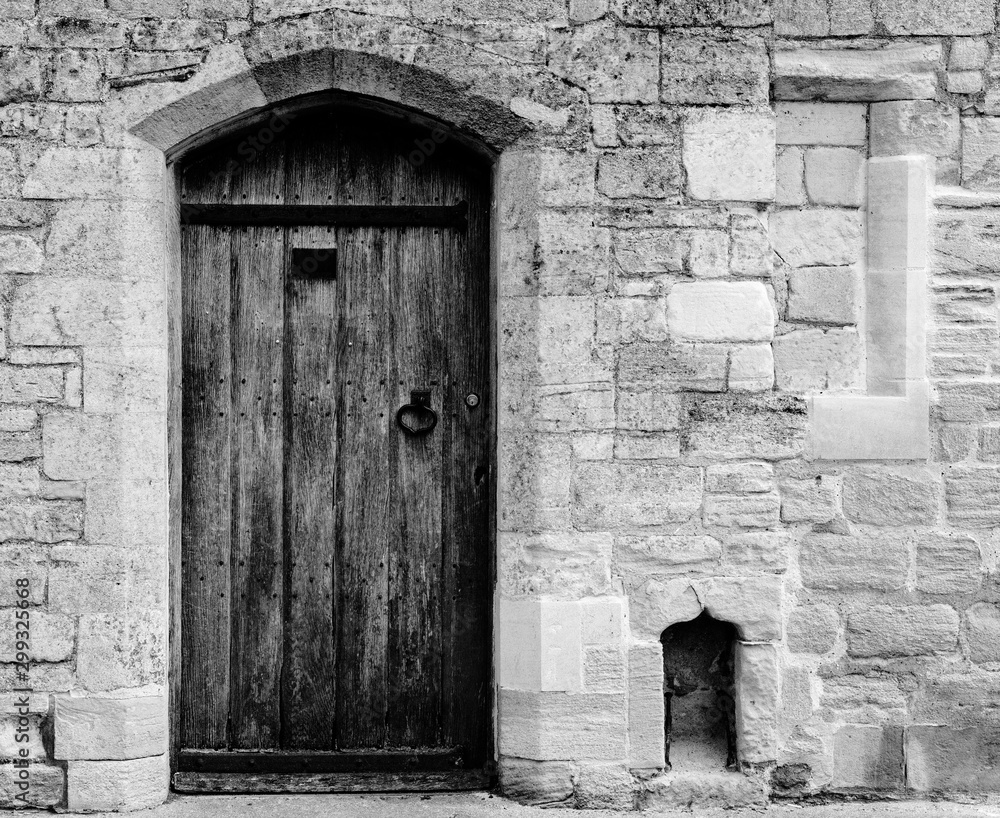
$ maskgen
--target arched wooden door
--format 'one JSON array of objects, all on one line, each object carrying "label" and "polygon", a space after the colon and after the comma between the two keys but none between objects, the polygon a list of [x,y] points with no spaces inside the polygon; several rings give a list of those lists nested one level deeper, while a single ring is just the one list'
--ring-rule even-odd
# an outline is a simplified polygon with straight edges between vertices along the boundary
[{"label": "arched wooden door", "polygon": [[488,784],[492,753],[491,647],[492,559],[490,484],[493,443],[489,258],[489,167],[444,135],[381,113],[355,108],[332,108],[252,130],[187,159],[181,175],[183,387],[180,725],[175,786],[183,790],[247,791],[460,788]]}]

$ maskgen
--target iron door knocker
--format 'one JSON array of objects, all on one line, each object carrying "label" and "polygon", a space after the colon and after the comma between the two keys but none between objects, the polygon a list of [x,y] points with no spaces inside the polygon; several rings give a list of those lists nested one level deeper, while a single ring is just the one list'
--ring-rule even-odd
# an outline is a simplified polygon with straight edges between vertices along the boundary
[{"label": "iron door knocker", "polygon": [[411,394],[411,402],[400,407],[396,416],[397,424],[411,436],[422,436],[430,433],[437,426],[438,414],[430,407],[431,395],[430,390],[413,390]]}]

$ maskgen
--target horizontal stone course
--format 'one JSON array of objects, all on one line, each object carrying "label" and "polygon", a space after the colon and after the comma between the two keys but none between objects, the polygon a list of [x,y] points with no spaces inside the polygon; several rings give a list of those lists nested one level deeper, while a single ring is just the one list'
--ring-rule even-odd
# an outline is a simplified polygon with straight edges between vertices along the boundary
[{"label": "horizontal stone course", "polygon": [[954,609],[946,605],[933,604],[925,606],[910,606],[894,607],[878,605],[864,611],[852,614],[848,617],[847,632],[848,651],[851,655],[862,657],[896,657],[953,652],[957,647],[959,619]]},{"label": "horizontal stone course", "polygon": [[86,698],[61,695],[56,697],[54,710],[55,758],[62,760],[89,759],[93,760],[128,759],[162,755],[167,749],[167,703],[162,697],[144,697],[125,699]]}]

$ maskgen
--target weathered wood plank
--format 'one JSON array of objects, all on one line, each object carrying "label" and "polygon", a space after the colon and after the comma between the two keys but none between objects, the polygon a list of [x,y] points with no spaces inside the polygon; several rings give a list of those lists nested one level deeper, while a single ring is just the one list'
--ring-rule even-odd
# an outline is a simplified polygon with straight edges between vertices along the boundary
[{"label": "weathered wood plank", "polygon": [[462,751],[451,748],[443,748],[436,751],[397,751],[385,750],[356,753],[283,751],[279,752],[252,752],[182,751],[179,757],[179,770],[204,773],[239,772],[258,774],[293,773],[315,774],[341,772],[452,771],[466,767]]},{"label": "weathered wood plank", "polygon": [[178,772],[173,775],[173,786],[176,791],[184,793],[334,793],[458,791],[465,790],[487,790],[494,786],[494,776],[481,770],[411,773],[342,773],[311,775],[253,775],[241,774]]},{"label": "weathered wood plank", "polygon": [[234,480],[232,666],[230,711],[232,724],[231,745],[240,749],[277,747],[280,733],[280,672],[282,656],[283,550],[283,412],[284,273],[283,232],[277,228],[238,228],[233,233],[234,278],[233,341]]},{"label": "weathered wood plank", "polygon": [[465,202],[449,205],[339,205],[317,204],[262,205],[199,203],[189,202],[182,205],[181,216],[183,224],[278,226],[435,226],[446,228],[464,229],[467,223]]},{"label": "weathered wood plank", "polygon": [[413,389],[430,390],[432,408],[439,413],[439,424],[429,435],[411,436],[397,426],[391,430],[395,463],[394,493],[398,514],[389,564],[388,739],[392,746],[434,746],[440,741],[441,649],[440,589],[441,563],[441,442],[451,423],[443,404],[446,360],[445,351],[444,293],[436,274],[442,263],[440,231],[424,228],[395,232],[389,275],[391,293],[396,405],[409,403]]},{"label": "weathered wood plank", "polygon": [[[288,412],[286,419],[286,575],[289,592],[285,602],[284,655],[282,695],[282,747],[288,749],[333,749],[336,669],[333,634],[334,601],[333,592],[335,528],[334,509],[334,479],[337,459],[335,418],[336,388],[335,350],[337,319],[336,280],[288,277],[286,283],[285,336],[286,372],[285,401]],[[323,228],[309,228],[288,233],[289,251],[297,247],[314,247],[318,256],[335,255],[331,237]]]},{"label": "weathered wood plank", "polygon": [[212,748],[228,746],[230,647],[231,466],[230,242],[227,228],[189,227],[183,230],[182,250],[185,273],[182,290],[183,314],[183,409],[181,623],[185,649],[181,661],[181,739],[184,746]]},{"label": "weathered wood plank", "polygon": [[387,393],[388,316],[389,310],[384,231],[368,228],[338,232],[338,252],[343,273],[337,280],[341,309],[336,358],[340,382],[338,401],[337,520],[337,715],[337,748],[344,749],[384,747],[386,732],[386,713],[388,556],[397,509],[390,500],[389,463],[389,427],[391,416]]}]

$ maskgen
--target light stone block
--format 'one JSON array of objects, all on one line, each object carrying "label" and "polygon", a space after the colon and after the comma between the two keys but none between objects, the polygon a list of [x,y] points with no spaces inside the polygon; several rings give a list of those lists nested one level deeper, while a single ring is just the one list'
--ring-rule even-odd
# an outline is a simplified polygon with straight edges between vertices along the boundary
[{"label": "light stone block", "polygon": [[814,457],[829,460],[857,459],[861,460],[926,459],[929,452],[929,403],[926,385],[909,385],[906,397],[828,396],[815,396],[810,399],[810,446]]},{"label": "light stone block", "polygon": [[866,144],[868,127],[867,120],[868,108],[865,104],[818,102],[781,102],[776,105],[777,141],[778,145],[825,145],[862,146]]},{"label": "light stone block", "polygon": [[778,337],[773,342],[775,369],[775,382],[778,388],[784,391],[799,393],[830,392],[842,392],[860,388],[863,384],[863,354],[860,336],[854,328],[825,330],[815,329],[797,330]]},{"label": "light stone block", "polygon": [[986,64],[989,53],[989,43],[985,38],[977,37],[962,37],[953,39],[947,67],[952,71],[962,71],[982,69]]},{"label": "light stone block", "polygon": [[741,763],[767,763],[775,760],[777,756],[778,695],[780,680],[776,647],[772,645],[740,643],[735,646],[736,711],[737,752]]},{"label": "light stone block", "polygon": [[129,149],[60,147],[46,150],[26,177],[23,187],[23,197],[30,199],[128,199],[157,202],[162,201],[164,169],[162,155],[155,151],[144,151]]},{"label": "light stone block", "polygon": [[43,421],[44,473],[54,480],[89,480],[100,478],[163,480],[166,474],[166,423],[162,413],[127,415],[47,414]]},{"label": "light stone block", "polygon": [[962,119],[962,183],[964,187],[980,190],[997,190],[1000,185],[1000,118],[986,117],[967,117]]},{"label": "light stone block", "polygon": [[774,383],[774,362],[772,346],[768,344],[754,344],[734,347],[731,354],[728,385],[730,390],[748,392],[769,391]]},{"label": "light stone block", "polygon": [[683,162],[687,173],[689,195],[699,200],[765,202],[774,200],[776,191],[775,170],[775,122],[773,114],[742,112],[715,109],[690,114],[684,124]]},{"label": "light stone block", "polygon": [[167,351],[163,347],[112,349],[91,346],[84,349],[84,380],[83,395],[85,410],[89,413],[102,414],[144,412],[165,412],[167,401]]},{"label": "light stone block", "polygon": [[625,760],[627,753],[627,709],[625,693],[600,693],[530,692],[500,688],[498,710],[500,750],[502,754],[537,760]]},{"label": "light stone block", "polygon": [[809,267],[792,270],[789,277],[788,320],[851,325],[857,321],[858,309],[858,273],[852,267]]},{"label": "light stone block", "polygon": [[629,649],[629,704],[628,717],[629,761],[631,769],[661,769],[665,764],[663,673],[662,647],[658,641],[634,643]]},{"label": "light stone block", "polygon": [[937,157],[946,157],[957,153],[960,145],[960,121],[959,110],[953,106],[929,100],[899,100],[872,104],[870,111],[870,156],[899,156],[909,154],[925,154]]},{"label": "light stone block", "polygon": [[170,772],[169,757],[165,754],[147,758],[119,761],[102,760],[98,761],[77,760],[69,762],[67,769],[67,806],[70,811],[85,812],[136,810],[158,806],[168,797]]},{"label": "light stone block", "polygon": [[849,616],[847,631],[848,648],[850,655],[858,657],[900,657],[942,653],[947,654],[956,650],[960,619],[954,609],[947,605],[935,604],[923,606],[914,605],[897,607],[878,605]]},{"label": "light stone block", "polygon": [[667,301],[667,320],[671,337],[680,340],[705,341],[768,341],[773,337],[775,318],[774,311],[763,284],[758,282],[722,282],[706,281],[701,282],[676,284],[670,291]]},{"label": "light stone block", "polygon": [[655,102],[658,97],[659,63],[659,38],[656,31],[645,29],[616,27],[605,22],[597,22],[565,30],[553,30],[549,43],[547,65],[556,76],[562,77],[586,89],[592,102]]},{"label": "light stone block", "polygon": [[808,199],[805,188],[804,165],[804,154],[803,149],[793,146],[780,148],[776,160],[776,204],[790,206],[798,206],[805,205]]},{"label": "light stone block", "polygon": [[783,584],[780,576],[758,577],[724,577],[695,580],[693,584],[698,598],[710,615],[716,619],[736,625],[741,640],[757,642],[775,642],[781,639],[783,616]]},{"label": "light stone block", "polygon": [[824,208],[797,210],[782,210],[772,214],[769,223],[772,245],[780,257],[792,267],[823,266],[839,266],[852,264],[860,258],[864,247],[862,218],[856,211]]},{"label": "light stone block", "polygon": [[[30,662],[61,662],[70,658],[74,647],[76,632],[75,621],[71,616],[41,611],[32,611],[30,615],[30,643],[28,654]],[[17,617],[18,609],[0,609],[0,634],[0,662],[8,663],[17,661],[19,650],[17,646]]]},{"label": "light stone block", "polygon": [[774,54],[772,78],[775,98],[779,100],[811,99],[819,97],[832,101],[874,101],[896,99],[933,99],[936,92],[937,72],[942,56],[942,46],[936,43],[922,44],[891,44],[877,50],[865,49],[811,49],[807,47],[796,47],[779,50]]},{"label": "light stone block", "polygon": [[580,691],[582,687],[582,662],[581,607],[579,602],[564,602],[549,600],[516,600],[502,599],[500,605],[500,685],[506,688],[533,691]]},{"label": "light stone block", "polygon": [[15,234],[0,236],[0,274],[27,274],[36,273],[41,270],[43,261],[43,254],[37,243],[29,237]]},{"label": "light stone block", "polygon": [[126,699],[89,698],[60,694],[55,697],[54,722],[55,747],[54,758],[61,760],[118,760],[142,758],[163,755],[168,749],[167,701],[165,697],[142,697]]},{"label": "light stone block", "polygon": [[863,159],[862,154],[852,148],[826,147],[811,148],[805,152],[805,185],[810,199],[814,204],[821,205],[854,207],[862,205],[863,195],[863,181],[862,177]]},{"label": "light stone block", "polygon": [[693,619],[701,613],[704,607],[699,598],[699,594],[688,579],[672,579],[665,582],[653,578],[642,583],[639,587],[632,590],[629,597],[629,621],[632,634],[637,638],[650,641],[657,641],[665,629],[671,625]]},{"label": "light stone block", "polygon": [[644,463],[588,461],[577,464],[573,471],[572,491],[574,500],[572,515],[576,528],[581,531],[636,530],[689,520],[699,512],[702,498],[701,470],[697,468]]},{"label": "light stone block", "polygon": [[880,725],[844,725],[836,732],[834,748],[835,771],[831,783],[833,787],[850,789],[863,788],[895,789],[903,783],[904,765],[902,738],[902,728],[897,725],[881,726]]},{"label": "light stone block", "polygon": [[984,82],[984,78],[981,71],[948,71],[946,81],[946,88],[949,93],[958,94],[976,94],[983,90]]}]

